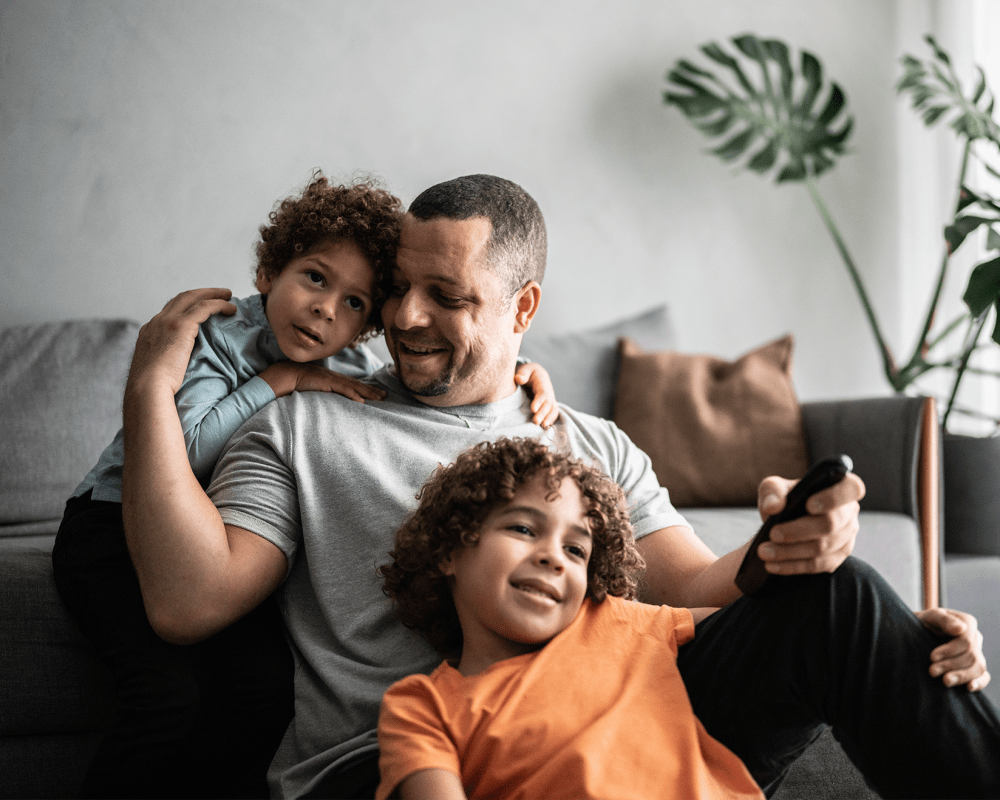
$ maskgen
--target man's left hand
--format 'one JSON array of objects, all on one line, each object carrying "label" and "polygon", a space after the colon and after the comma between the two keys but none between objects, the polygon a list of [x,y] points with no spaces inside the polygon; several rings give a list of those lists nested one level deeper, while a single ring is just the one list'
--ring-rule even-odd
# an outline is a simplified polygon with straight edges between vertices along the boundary
[{"label": "man's left hand", "polygon": [[[850,472],[843,480],[831,487],[813,495],[807,503],[807,516],[775,526],[771,532],[771,540],[757,548],[768,572],[777,575],[811,574],[835,571],[852,552],[858,531],[859,502],[865,494],[864,482],[855,474]],[[782,510],[788,493],[797,482],[777,477],[768,477],[758,487],[758,506],[762,520]]]},{"label": "man's left hand", "polygon": [[967,613],[944,608],[933,608],[916,613],[918,617],[929,630],[938,635],[952,638],[932,651],[929,672],[932,677],[941,677],[945,685],[951,687],[965,685],[971,691],[978,691],[987,686],[991,678],[982,649],[983,637],[979,631],[976,618]]}]

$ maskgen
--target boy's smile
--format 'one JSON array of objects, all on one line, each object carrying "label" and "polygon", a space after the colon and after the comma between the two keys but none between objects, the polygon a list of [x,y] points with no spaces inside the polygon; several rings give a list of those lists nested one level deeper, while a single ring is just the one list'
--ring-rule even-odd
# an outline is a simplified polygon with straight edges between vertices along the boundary
[{"label": "boy's smile", "polygon": [[463,632],[463,647],[459,670],[464,674],[476,674],[502,659],[537,650],[574,621],[589,587],[587,569],[592,546],[587,509],[578,485],[571,479],[563,479],[556,496],[550,496],[542,476],[537,476],[518,489],[513,499],[494,510],[484,522],[476,544],[458,549],[441,567],[450,578],[450,586]]},{"label": "boy's smile", "polygon": [[374,273],[367,259],[352,240],[324,244],[315,250],[289,262],[277,277],[271,278],[258,274],[256,285],[260,292],[267,295],[265,313],[282,353],[292,361],[305,362],[323,359],[338,353],[360,334],[369,320],[372,306],[371,295]]}]

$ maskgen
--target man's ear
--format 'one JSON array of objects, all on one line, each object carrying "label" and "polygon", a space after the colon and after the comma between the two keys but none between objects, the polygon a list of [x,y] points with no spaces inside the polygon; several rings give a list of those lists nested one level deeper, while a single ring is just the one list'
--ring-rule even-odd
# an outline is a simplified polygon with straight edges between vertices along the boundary
[{"label": "man's ear", "polygon": [[259,293],[263,294],[267,294],[270,289],[272,281],[263,271],[258,270],[255,282],[255,285]]},{"label": "man's ear", "polygon": [[540,305],[541,287],[537,281],[531,280],[522,287],[515,296],[514,302],[516,308],[514,333],[521,334],[527,331]]}]

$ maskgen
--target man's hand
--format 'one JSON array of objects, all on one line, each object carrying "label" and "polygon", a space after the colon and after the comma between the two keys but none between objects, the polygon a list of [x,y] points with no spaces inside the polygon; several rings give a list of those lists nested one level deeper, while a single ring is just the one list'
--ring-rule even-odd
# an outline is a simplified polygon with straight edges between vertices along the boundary
[{"label": "man's hand", "polygon": [[[757,551],[768,572],[777,575],[810,574],[835,571],[852,552],[858,531],[859,502],[865,494],[864,482],[856,475],[851,473],[835,485],[812,496],[807,503],[808,516],[777,525],[771,530],[771,541],[761,544]],[[777,477],[768,477],[758,487],[758,508],[763,520],[782,510],[788,493],[795,482]]]},{"label": "man's hand", "polygon": [[348,398],[363,403],[367,400],[383,400],[387,393],[380,388],[346,376],[315,364],[283,361],[271,365],[261,372],[260,376],[272,389],[278,398],[296,391],[317,391],[338,393]]},{"label": "man's hand", "polygon": [[218,288],[206,288],[186,291],[172,298],[163,309],[140,329],[129,373],[129,385],[134,386],[147,380],[164,382],[173,395],[179,390],[190,359],[200,324],[216,313],[230,315],[236,312],[236,306],[228,302],[232,295],[231,290]]},{"label": "man's hand", "polygon": [[933,608],[916,613],[925,627],[935,634],[952,638],[932,651],[929,672],[933,678],[941,677],[945,685],[950,687],[966,685],[969,691],[978,691],[986,687],[991,679],[982,650],[983,636],[979,631],[976,618],[967,613],[944,608]]}]

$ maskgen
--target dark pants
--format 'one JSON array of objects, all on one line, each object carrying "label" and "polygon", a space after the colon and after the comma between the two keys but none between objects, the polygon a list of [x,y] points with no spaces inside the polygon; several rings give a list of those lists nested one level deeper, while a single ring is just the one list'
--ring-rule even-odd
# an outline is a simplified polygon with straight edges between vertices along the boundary
[{"label": "dark pants", "polygon": [[52,554],[57,587],[66,606],[114,678],[119,704],[110,730],[106,733],[87,774],[80,794],[85,797],[267,797],[266,770],[293,713],[293,664],[276,606],[272,598],[222,632],[193,646],[172,645],[159,638],[148,624],[137,579],[125,543],[120,504],[90,500],[89,494],[69,501]]},{"label": "dark pants", "polygon": [[875,570],[853,557],[832,574],[772,579],[761,596],[742,599],[702,621],[693,640],[680,648],[679,665],[695,712],[710,733],[736,753],[768,794],[774,791],[792,761],[829,725],[848,756],[880,796],[943,798],[1000,797],[1000,716],[986,697],[961,687],[950,689],[928,675],[930,651],[943,641],[929,633]]}]

